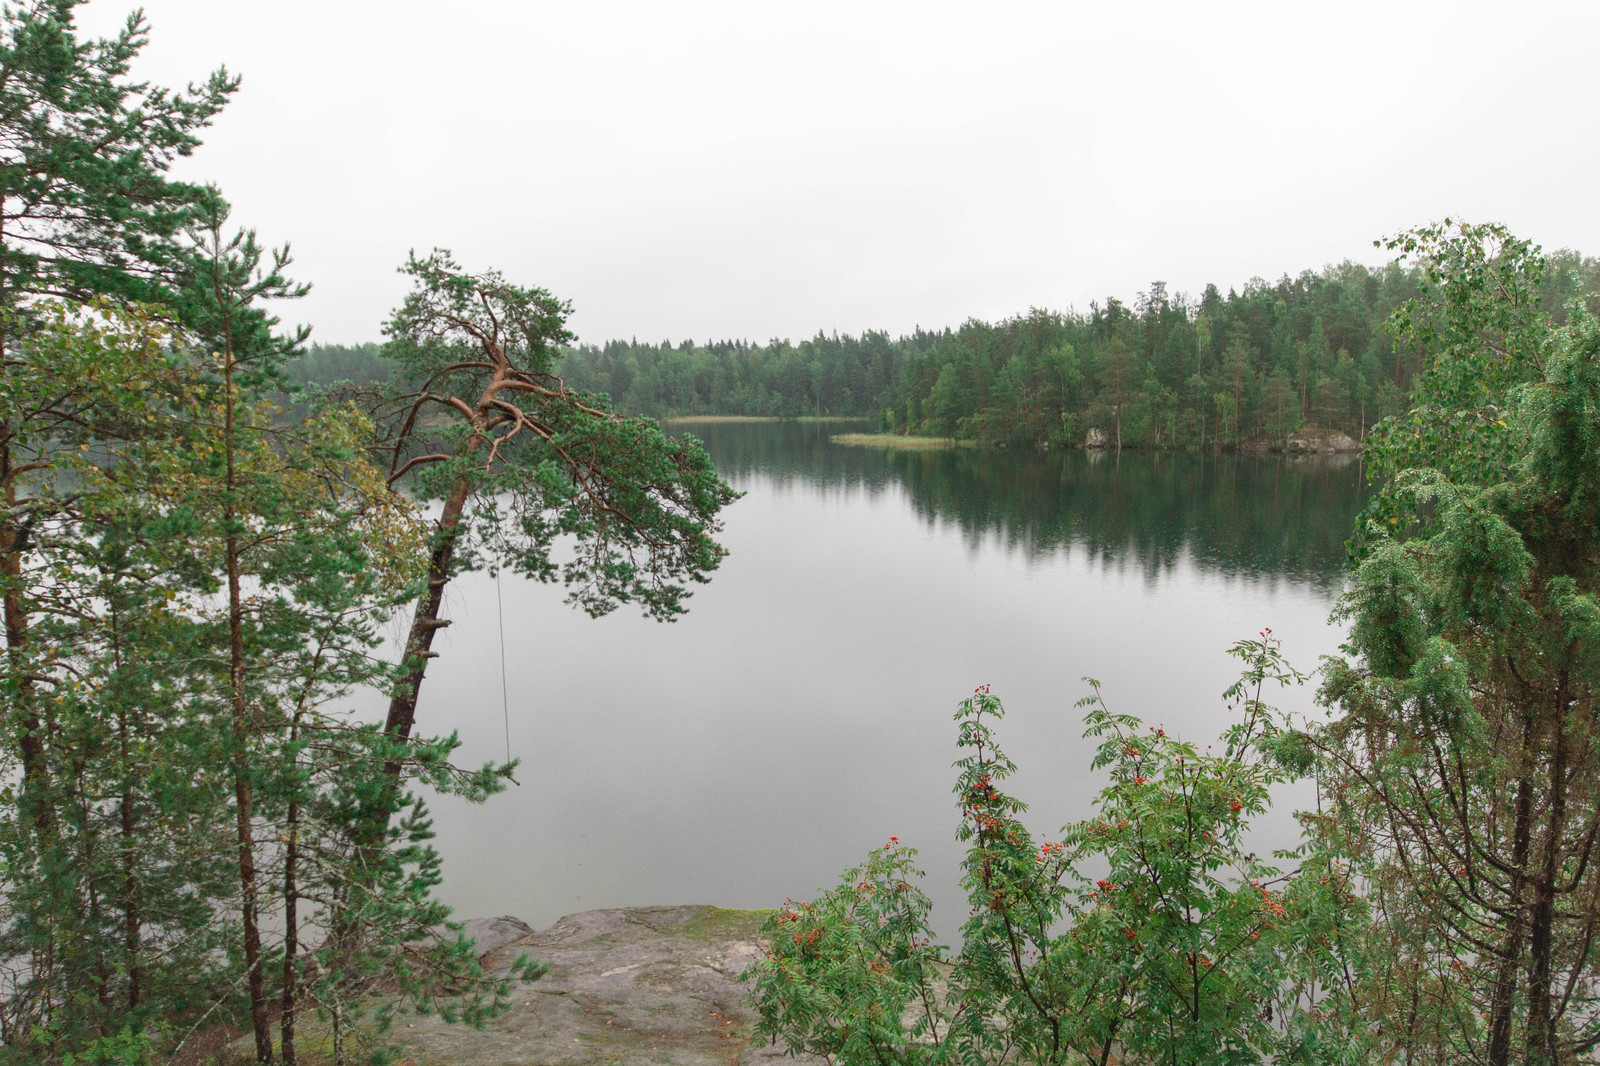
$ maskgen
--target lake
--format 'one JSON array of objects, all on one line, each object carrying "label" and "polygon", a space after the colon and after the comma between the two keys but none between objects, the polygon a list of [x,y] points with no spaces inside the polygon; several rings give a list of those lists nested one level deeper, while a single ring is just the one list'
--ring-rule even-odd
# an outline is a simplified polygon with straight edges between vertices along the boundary
[{"label": "lake", "polygon": [[[953,794],[956,704],[978,684],[991,683],[1008,710],[997,739],[1020,769],[1009,790],[1031,804],[1024,820],[1037,836],[1087,816],[1098,787],[1075,703],[1097,677],[1111,706],[1192,740],[1208,742],[1228,721],[1219,695],[1239,673],[1225,647],[1269,625],[1299,668],[1310,673],[1342,638],[1328,616],[1342,578],[1343,542],[1366,496],[1359,463],[1350,460],[970,449],[901,452],[831,444],[837,424],[691,425],[742,498],[727,510],[724,543],[732,553],[679,622],[660,625],[625,610],[595,621],[564,605],[560,587],[468,574],[451,585],[443,638],[420,695],[419,733],[460,732],[465,764],[505,757],[507,729],[521,784],[478,808],[447,797],[433,802],[446,878],[441,894],[463,916],[515,914],[539,928],[570,912],[623,905],[697,903],[762,908],[812,896],[893,834],[920,850],[937,928],[948,944],[964,918]],[[1264,848],[1293,842],[1289,810],[1309,793],[1289,791],[1259,838]],[[1316,714],[1310,687],[1282,695],[1278,705]],[[509,715],[502,705],[501,607]]]}]

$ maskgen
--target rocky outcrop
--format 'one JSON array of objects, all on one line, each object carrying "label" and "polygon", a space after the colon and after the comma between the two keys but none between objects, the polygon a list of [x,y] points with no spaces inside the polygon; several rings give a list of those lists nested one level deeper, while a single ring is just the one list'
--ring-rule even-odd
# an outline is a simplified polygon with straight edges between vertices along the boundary
[{"label": "rocky outcrop", "polygon": [[1340,431],[1311,428],[1304,428],[1293,434],[1288,440],[1287,451],[1294,453],[1330,453],[1339,454],[1356,453],[1362,451],[1362,444]]},{"label": "rocky outcrop", "polygon": [[420,1066],[506,1066],[529,1063],[556,1066],[615,1063],[660,1066],[732,1066],[781,1060],[783,1048],[751,1044],[754,1013],[744,1000],[748,988],[738,977],[763,949],[758,930],[767,912],[726,910],[706,905],[592,911],[569,916],[544,931],[533,931],[512,917],[469,921],[467,935],[477,937],[486,971],[504,973],[522,952],[551,963],[548,975],[519,989],[513,1009],[481,1031],[427,1017],[401,1020],[394,1031],[405,1044],[408,1059]]},{"label": "rocky outcrop", "polygon": [[1103,449],[1107,447],[1107,439],[1103,430],[1097,427],[1089,428],[1083,445],[1087,449]]}]

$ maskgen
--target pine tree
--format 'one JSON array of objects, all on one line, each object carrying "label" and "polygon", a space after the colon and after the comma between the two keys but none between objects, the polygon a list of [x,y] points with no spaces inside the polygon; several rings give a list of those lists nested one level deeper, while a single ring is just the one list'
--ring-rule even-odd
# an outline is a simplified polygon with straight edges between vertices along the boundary
[{"label": "pine tree", "polygon": [[[146,25],[138,12],[109,40],[79,41],[72,17],[81,0],[35,0],[0,12],[0,231],[0,356],[8,374],[29,375],[27,337],[37,325],[28,302],[42,293],[82,300],[98,295],[148,300],[171,293],[170,281],[181,266],[181,232],[196,205],[216,199],[213,192],[167,179],[172,160],[193,150],[199,132],[221,108],[238,83],[219,70],[201,87],[179,94],[127,79],[130,64],[147,41]],[[8,683],[19,712],[20,748],[25,777],[36,791],[44,782],[35,700],[38,694],[29,669],[29,631],[37,604],[22,569],[31,527],[45,520],[48,495],[37,493],[38,475],[40,428],[82,417],[71,393],[63,410],[52,410],[48,399],[35,392],[39,407],[0,407],[0,605],[4,611]],[[34,804],[42,829],[49,810]]]},{"label": "pine tree", "polygon": [[[439,616],[445,586],[464,566],[505,566],[542,581],[562,580],[569,588],[569,601],[598,616],[623,603],[636,603],[650,616],[667,621],[683,611],[689,583],[704,582],[724,556],[712,535],[719,529],[718,512],[737,496],[716,476],[704,451],[692,437],[669,439],[649,420],[613,416],[602,397],[571,391],[553,373],[558,344],[570,337],[564,323],[570,308],[543,290],[515,286],[496,273],[467,274],[443,251],[405,266],[416,287],[386,325],[389,353],[420,388],[399,398],[404,410],[392,446],[391,484],[416,471],[418,492],[442,500],[442,512],[433,524],[430,559],[404,650],[404,667],[384,728],[399,743],[409,738],[434,633],[449,622]],[[575,537],[578,548],[564,565],[554,563],[550,549],[561,534]],[[445,413],[449,424],[434,433],[421,430],[423,412]]]}]

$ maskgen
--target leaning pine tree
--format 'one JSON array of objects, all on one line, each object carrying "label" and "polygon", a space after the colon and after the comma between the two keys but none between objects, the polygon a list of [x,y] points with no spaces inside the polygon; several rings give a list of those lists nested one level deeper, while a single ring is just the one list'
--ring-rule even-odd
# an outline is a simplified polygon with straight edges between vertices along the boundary
[{"label": "leaning pine tree", "polygon": [[[725,556],[713,535],[720,530],[719,512],[738,495],[717,476],[703,448],[691,437],[667,438],[651,420],[614,415],[605,397],[571,390],[553,372],[570,307],[544,290],[513,285],[494,272],[468,275],[442,250],[403,267],[416,286],[387,324],[387,351],[415,387],[391,401],[397,412],[390,478],[439,503],[424,583],[418,588],[399,678],[393,689],[384,731],[402,750],[412,733],[420,690],[436,631],[450,623],[440,615],[445,587],[463,569],[507,567],[541,581],[564,580],[572,601],[596,617],[630,601],[658,620],[669,620],[685,610],[689,582],[704,582]],[[383,824],[396,808],[393,794],[376,798],[376,824]],[[558,538],[571,544],[564,563],[554,559]]]},{"label": "leaning pine tree", "polygon": [[[418,699],[436,632],[451,623],[440,615],[445,588],[464,569],[506,567],[542,581],[563,580],[571,590],[570,599],[595,617],[631,601],[661,621],[683,613],[690,583],[705,582],[726,553],[713,537],[720,530],[719,512],[738,495],[718,478],[704,450],[693,438],[668,439],[650,419],[614,416],[606,398],[569,389],[553,372],[570,307],[541,289],[513,286],[497,273],[467,274],[442,250],[403,267],[416,286],[386,325],[386,355],[398,362],[409,388],[376,397],[375,412],[391,426],[388,484],[441,505],[429,531],[426,568],[413,589],[412,619],[393,682],[381,737],[383,773],[347,783],[358,812],[348,882],[339,893],[326,972],[353,975],[383,936],[381,892],[392,819],[410,803],[402,787],[408,769],[439,765],[437,744],[414,738]],[[556,561],[559,540],[568,557]]]},{"label": "leaning pine tree", "polygon": [[[325,405],[302,424],[283,425],[264,396],[300,335],[279,336],[261,304],[305,291],[284,279],[287,250],[267,256],[248,232],[224,239],[220,213],[196,237],[194,269],[184,309],[215,365],[174,413],[210,437],[183,452],[183,491],[170,510],[193,516],[192,554],[205,568],[196,580],[215,591],[216,606],[200,619],[208,636],[210,681],[201,694],[232,798],[241,975],[259,1063],[274,1060],[270,1014],[277,1005],[281,1059],[296,1062],[296,1021],[310,1003],[331,1015],[335,1062],[342,1065],[375,1028],[351,1025],[379,999],[377,1029],[399,1002],[479,1023],[505,1006],[506,980],[484,978],[468,941],[436,936],[450,914],[429,892],[440,878],[424,806],[398,790],[412,776],[424,776],[437,791],[479,800],[504,787],[505,768],[463,773],[448,764],[455,740],[418,740],[407,752],[396,775],[396,797],[408,816],[369,842],[355,797],[386,777],[391,748],[377,729],[353,723],[336,707],[350,689],[379,684],[388,673],[374,654],[378,625],[398,599],[394,587],[418,570],[423,542],[411,501],[390,491],[370,459],[371,421],[347,405]],[[353,905],[361,909],[366,938],[359,951],[315,950]],[[537,977],[538,966],[521,959],[512,978]],[[452,991],[450,1004],[433,1005],[441,987]]]}]

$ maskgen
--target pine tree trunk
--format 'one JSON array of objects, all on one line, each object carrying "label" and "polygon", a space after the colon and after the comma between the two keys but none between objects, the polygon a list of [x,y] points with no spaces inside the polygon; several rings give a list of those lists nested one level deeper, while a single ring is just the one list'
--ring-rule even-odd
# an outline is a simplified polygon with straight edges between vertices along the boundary
[{"label": "pine tree trunk", "polygon": [[[470,485],[464,479],[457,482],[447,497],[435,528],[434,543],[427,571],[427,585],[418,602],[406,641],[403,661],[407,667],[406,673],[394,691],[385,721],[385,734],[402,741],[408,740],[413,729],[420,686],[424,678],[428,660],[437,656],[431,649],[435,633],[450,622],[439,618],[444,590],[449,581],[466,502],[470,494]],[[391,778],[398,778],[400,765],[392,762],[385,768]]]},{"label": "pine tree trunk", "polygon": [[1533,794],[1531,777],[1535,743],[1534,715],[1531,710],[1524,712],[1523,735],[1513,833],[1513,849],[1510,866],[1510,897],[1507,908],[1511,915],[1499,957],[1488,1019],[1490,1036],[1486,1060],[1487,1066],[1510,1066],[1512,1018],[1518,972],[1526,929],[1526,918],[1523,912],[1527,864],[1530,848]]},{"label": "pine tree trunk", "polygon": [[[439,617],[445,589],[451,579],[454,556],[472,486],[464,476],[456,481],[445,499],[434,530],[425,586],[417,603],[400,662],[405,672],[394,688],[383,728],[387,738],[402,745],[411,738],[419,694],[429,660],[438,656],[431,648],[435,633],[451,623]],[[354,827],[356,854],[369,856],[357,862],[360,867],[372,868],[371,854],[383,845],[389,824],[399,807],[402,761],[392,756],[385,764],[378,798],[361,816],[361,823]],[[334,920],[331,937],[338,946],[336,968],[344,970],[352,960],[361,932],[360,905],[348,900]],[[370,885],[362,881],[352,885],[352,900],[358,900]],[[469,454],[479,446],[475,433],[466,445]]]},{"label": "pine tree trunk", "polygon": [[120,850],[123,870],[124,965],[127,973],[127,1008],[129,1012],[137,1010],[142,1001],[143,985],[142,946],[141,942],[142,924],[139,887],[135,862],[137,846],[129,730],[126,707],[118,706],[119,753],[122,764],[123,788],[119,803]]},{"label": "pine tree trunk", "polygon": [[[41,724],[35,700],[36,685],[26,674],[26,653],[28,641],[28,616],[21,590],[24,533],[16,519],[18,503],[12,428],[8,421],[0,421],[0,483],[3,487],[4,515],[0,515],[0,585],[5,589],[0,597],[10,669],[22,675],[16,679],[16,698],[19,711],[16,721],[26,803],[43,842],[52,830],[53,818],[48,792],[50,776],[45,763]],[[15,297],[8,290],[0,301],[0,360],[9,355],[9,335],[5,313]],[[4,213],[0,211],[0,286],[4,286],[5,272],[9,267],[9,255],[4,239]]]},{"label": "pine tree trunk", "polygon": [[264,980],[252,819],[252,799],[248,762],[250,733],[245,677],[241,548],[234,526],[238,518],[235,443],[235,408],[233,355],[231,349],[224,349],[224,444],[226,467],[224,521],[227,531],[225,543],[229,604],[230,686],[235,750],[233,761],[244,956],[257,1063],[272,1062],[272,1043]]},{"label": "pine tree trunk", "polygon": [[20,503],[12,470],[14,465],[10,427],[0,423],[0,481],[4,486],[5,517],[0,518],[0,583],[4,589],[0,604],[4,612],[4,626],[10,670],[15,674],[16,712],[13,728],[17,730],[23,775],[25,805],[42,841],[50,835],[53,817],[49,793],[50,776],[45,760],[43,728],[36,701],[37,686],[28,673],[29,617],[22,590],[23,561],[25,533],[14,517]]},{"label": "pine tree trunk", "polygon": [[[448,584],[465,507],[471,487],[463,478],[451,489],[436,525],[424,592],[417,604],[402,660],[406,672],[394,690],[383,729],[387,737],[402,744],[409,739],[414,725],[418,696],[428,660],[437,656],[431,649],[434,634],[450,622],[439,618],[444,590]],[[375,865],[372,855],[383,845],[390,821],[399,808],[402,761],[391,757],[385,764],[378,799],[362,814],[360,823],[354,827],[357,867],[370,869]],[[346,970],[353,959],[362,931],[361,907],[355,901],[371,886],[358,879],[352,886],[352,896],[336,915],[330,937],[337,946],[335,969]]]},{"label": "pine tree trunk", "polygon": [[297,884],[299,803],[296,797],[288,806],[286,832],[287,837],[284,864],[284,918],[285,924],[280,1025],[280,1057],[284,1066],[296,1066],[297,1056],[295,1027],[298,1009],[298,893]]},{"label": "pine tree trunk", "polygon": [[[299,981],[301,962],[299,955],[298,891],[300,848],[299,832],[301,825],[300,783],[297,764],[292,770],[290,799],[286,811],[283,891],[285,932],[280,1019],[280,1057],[284,1066],[295,1066],[297,1059],[297,1024],[299,1009]],[[313,700],[315,683],[323,659],[320,649],[303,687],[289,733],[289,750],[296,750],[301,734],[303,718]]]},{"label": "pine tree trunk", "polygon": [[[17,519],[19,500],[17,492],[13,438],[14,430],[8,420],[0,420],[0,523],[0,612],[3,616],[8,669],[14,676],[15,705],[5,727],[16,731],[22,771],[22,811],[32,823],[36,833],[38,858],[45,859],[55,843],[55,824],[50,772],[46,762],[43,722],[38,709],[37,685],[29,675],[27,656],[29,621],[22,585],[25,532]],[[17,1019],[23,1032],[36,1021],[50,1013],[50,977],[54,969],[56,941],[55,924],[52,920],[44,943],[31,948],[32,973],[42,986],[42,1007],[36,1003],[34,1017]],[[5,313],[15,299],[9,291],[0,299],[0,361],[9,355],[9,337]],[[9,266],[3,230],[4,213],[0,210],[0,287]],[[8,1043],[15,1034],[6,1033]]]}]

